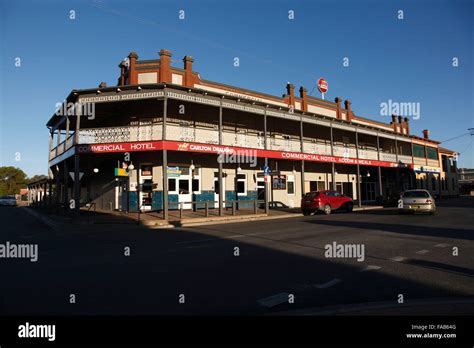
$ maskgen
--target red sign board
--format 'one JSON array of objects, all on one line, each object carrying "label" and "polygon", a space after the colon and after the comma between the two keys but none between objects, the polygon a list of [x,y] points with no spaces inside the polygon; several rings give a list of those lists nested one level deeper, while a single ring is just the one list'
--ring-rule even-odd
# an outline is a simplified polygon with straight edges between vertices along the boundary
[{"label": "red sign board", "polygon": [[143,142],[133,142],[121,143],[99,144],[87,144],[77,146],[77,153],[100,153],[123,152],[148,151],[161,150],[163,149],[163,141],[145,141]]},{"label": "red sign board", "polygon": [[222,145],[207,144],[175,141],[146,141],[142,142],[117,143],[107,144],[77,145],[77,153],[99,153],[122,152],[130,152],[149,151],[164,150],[205,153],[224,154],[236,154],[250,156],[255,156],[261,158],[271,158],[287,160],[302,160],[316,162],[337,163],[342,164],[355,165],[391,167],[407,167],[412,168],[413,164],[401,164],[394,162],[351,158],[295,152],[289,152],[238,147]]},{"label": "red sign board", "polygon": [[328,89],[328,85],[327,81],[323,78],[320,78],[317,83],[318,90],[322,93],[326,93]]}]

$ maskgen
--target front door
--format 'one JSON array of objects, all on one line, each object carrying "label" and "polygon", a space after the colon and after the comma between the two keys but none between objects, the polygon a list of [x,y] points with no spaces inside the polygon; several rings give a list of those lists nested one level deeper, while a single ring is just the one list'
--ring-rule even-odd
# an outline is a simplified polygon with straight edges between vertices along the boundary
[{"label": "front door", "polygon": [[260,201],[264,201],[265,199],[265,178],[263,177],[257,177],[257,199]]},{"label": "front door", "polygon": [[192,184],[190,175],[181,175],[178,180],[178,196],[179,208],[188,209],[192,209],[192,194],[191,190]]},{"label": "front door", "polygon": [[[214,198],[215,204],[214,202],[214,207],[217,208],[219,207],[219,187],[218,172],[214,172]],[[226,188],[225,181],[225,176],[223,175],[222,181],[223,187],[222,191],[224,194],[223,200],[225,200],[225,186]]]},{"label": "front door", "polygon": [[139,208],[141,211],[150,210],[152,209],[153,183],[153,174],[152,176],[153,166],[150,164],[140,164],[139,175],[140,190],[139,201]]},{"label": "front door", "polygon": [[370,202],[375,201],[376,197],[376,183],[374,182],[366,182],[365,185],[365,198],[363,194],[363,200]]}]

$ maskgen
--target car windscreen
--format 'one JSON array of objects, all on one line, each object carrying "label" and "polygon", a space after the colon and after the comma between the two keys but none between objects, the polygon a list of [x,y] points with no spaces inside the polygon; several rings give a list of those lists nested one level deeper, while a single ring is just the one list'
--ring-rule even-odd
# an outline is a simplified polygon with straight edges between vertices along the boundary
[{"label": "car windscreen", "polygon": [[305,197],[307,199],[312,199],[319,196],[319,192],[310,192],[306,194]]},{"label": "car windscreen", "polygon": [[429,198],[429,196],[428,192],[424,191],[408,191],[403,194],[403,198]]}]

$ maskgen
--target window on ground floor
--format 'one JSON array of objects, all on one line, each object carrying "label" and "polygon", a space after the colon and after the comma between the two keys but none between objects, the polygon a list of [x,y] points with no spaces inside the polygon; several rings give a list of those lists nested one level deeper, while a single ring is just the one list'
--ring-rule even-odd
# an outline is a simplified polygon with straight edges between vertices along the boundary
[{"label": "window on ground floor", "polygon": [[236,187],[237,195],[240,196],[246,196],[247,194],[247,175],[245,174],[237,174],[236,179]]},{"label": "window on ground floor", "polygon": [[286,190],[286,175],[279,175],[277,176],[273,176],[272,179],[272,188],[276,190]]},{"label": "window on ground floor", "polygon": [[294,195],[295,193],[295,184],[294,175],[289,175],[287,181],[287,191],[288,195]]},{"label": "window on ground floor", "polygon": [[174,178],[169,178],[168,181],[168,192],[171,193],[176,193],[176,179]]}]

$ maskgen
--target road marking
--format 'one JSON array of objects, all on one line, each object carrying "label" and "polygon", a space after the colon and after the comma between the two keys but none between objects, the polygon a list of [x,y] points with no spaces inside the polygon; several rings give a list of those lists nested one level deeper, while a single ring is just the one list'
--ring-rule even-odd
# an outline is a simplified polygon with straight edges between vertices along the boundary
[{"label": "road marking", "polygon": [[369,271],[382,269],[381,268],[380,266],[372,265],[368,265],[368,266],[360,270],[359,272],[364,272]]},{"label": "road marking", "polygon": [[439,243],[441,244],[436,244],[435,247],[447,247],[450,245],[446,243]]},{"label": "road marking", "polygon": [[390,259],[391,260],[397,262],[402,262],[406,260],[407,260],[407,258],[402,256],[397,256]]},{"label": "road marking", "polygon": [[424,255],[425,254],[429,252],[429,250],[419,250],[421,251],[417,251],[416,254]]},{"label": "road marking", "polygon": [[288,302],[289,294],[287,293],[279,293],[279,294],[269,297],[261,299],[257,301],[260,305],[270,308],[286,302]]},{"label": "road marking", "polygon": [[342,280],[337,278],[334,279],[326,283],[317,285],[315,286],[316,288],[323,289],[331,287],[341,282],[342,282]]}]

